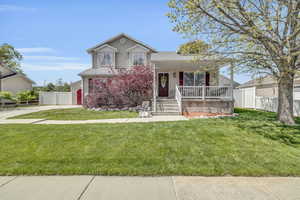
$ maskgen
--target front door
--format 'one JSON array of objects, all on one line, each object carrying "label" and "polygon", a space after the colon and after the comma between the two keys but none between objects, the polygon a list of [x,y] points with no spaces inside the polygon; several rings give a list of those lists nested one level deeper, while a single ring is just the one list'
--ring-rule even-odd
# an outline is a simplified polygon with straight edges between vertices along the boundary
[{"label": "front door", "polygon": [[159,97],[168,97],[169,93],[168,94],[169,90],[169,74],[167,73],[159,73],[158,76],[158,91],[159,89],[158,93]]}]

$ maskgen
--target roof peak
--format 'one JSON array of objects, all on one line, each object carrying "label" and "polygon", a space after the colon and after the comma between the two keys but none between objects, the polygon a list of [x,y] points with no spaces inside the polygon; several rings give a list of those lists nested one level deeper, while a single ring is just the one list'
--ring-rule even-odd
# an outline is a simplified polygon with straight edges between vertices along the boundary
[{"label": "roof peak", "polygon": [[89,53],[93,51],[95,49],[105,44],[113,41],[116,40],[121,37],[125,37],[145,47],[153,51],[154,52],[158,52],[155,49],[148,45],[136,39],[135,39],[127,34],[122,32],[123,33],[120,33],[102,42],[91,48],[87,49],[88,54]]}]

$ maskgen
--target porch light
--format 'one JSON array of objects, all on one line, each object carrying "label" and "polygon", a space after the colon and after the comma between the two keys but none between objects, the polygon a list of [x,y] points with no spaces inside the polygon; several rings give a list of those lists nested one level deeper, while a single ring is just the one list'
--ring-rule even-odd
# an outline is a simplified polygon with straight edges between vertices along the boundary
[{"label": "porch light", "polygon": [[176,78],[176,72],[173,72],[173,78]]}]

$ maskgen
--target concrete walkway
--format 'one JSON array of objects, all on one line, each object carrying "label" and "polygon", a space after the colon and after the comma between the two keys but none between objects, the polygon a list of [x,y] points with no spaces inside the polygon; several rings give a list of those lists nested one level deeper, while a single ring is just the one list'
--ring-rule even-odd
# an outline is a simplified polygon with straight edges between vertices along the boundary
[{"label": "concrete walkway", "polygon": [[57,109],[74,108],[79,108],[83,106],[73,105],[54,105],[52,106],[35,106],[23,107],[11,108],[4,110],[0,110],[0,120],[3,120],[12,117],[25,114],[42,111],[45,110]]},{"label": "concrete walkway", "polygon": [[86,124],[105,123],[114,123],[112,124],[119,123],[137,123],[158,122],[163,122],[178,121],[187,120],[189,119],[183,116],[154,116],[150,118],[127,118],[111,119],[91,120],[71,120],[67,121],[63,120],[54,120],[34,119],[0,119],[0,124]]},{"label": "concrete walkway", "polygon": [[235,177],[119,177],[97,176],[34,176],[30,177],[23,176],[19,177],[0,177],[0,199],[3,200],[95,200],[300,200],[300,178],[277,177],[265,178]]},{"label": "concrete walkway", "polygon": [[19,115],[46,110],[57,109],[73,108],[80,107],[75,105],[76,106],[70,105],[72,106],[44,106],[28,107],[18,108],[10,110],[4,111],[0,111],[0,124],[81,124],[104,123],[132,123],[155,122],[159,122],[176,121],[187,120],[189,119],[183,116],[154,116],[150,118],[129,118],[111,119],[89,120],[56,120],[34,119],[6,119],[12,117]]}]

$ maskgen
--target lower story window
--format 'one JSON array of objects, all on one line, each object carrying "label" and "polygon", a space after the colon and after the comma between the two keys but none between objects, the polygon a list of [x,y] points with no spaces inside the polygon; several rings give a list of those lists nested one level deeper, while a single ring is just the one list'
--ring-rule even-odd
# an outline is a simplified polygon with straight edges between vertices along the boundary
[{"label": "lower story window", "polygon": [[89,93],[93,93],[94,92],[93,89],[94,89],[93,80],[91,77],[89,80],[88,78],[88,83]]},{"label": "lower story window", "polygon": [[203,72],[184,72],[183,75],[183,85],[186,86],[200,86],[205,85],[205,73]]}]

